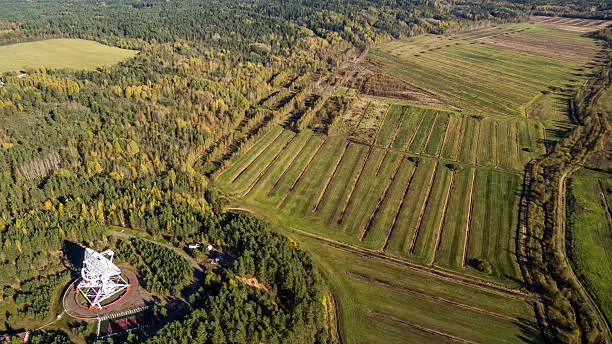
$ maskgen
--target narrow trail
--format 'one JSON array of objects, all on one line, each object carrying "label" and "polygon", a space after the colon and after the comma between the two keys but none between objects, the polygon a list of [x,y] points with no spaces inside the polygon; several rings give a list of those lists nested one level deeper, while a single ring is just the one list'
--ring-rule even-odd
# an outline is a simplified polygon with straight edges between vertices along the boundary
[{"label": "narrow trail", "polygon": [[[198,262],[185,252],[180,249],[170,245],[145,238],[139,237],[123,232],[119,232],[109,229],[108,234],[121,238],[128,239],[132,239],[136,238],[142,240],[170,249],[190,262],[194,269],[194,280],[191,287],[187,293],[177,300],[181,302],[179,306],[175,309],[158,325],[150,329],[147,333],[147,337],[152,335],[157,331],[180,315],[183,309],[189,305],[187,299],[196,292],[203,274],[203,268]],[[123,229],[123,228],[114,226],[112,228]]]}]

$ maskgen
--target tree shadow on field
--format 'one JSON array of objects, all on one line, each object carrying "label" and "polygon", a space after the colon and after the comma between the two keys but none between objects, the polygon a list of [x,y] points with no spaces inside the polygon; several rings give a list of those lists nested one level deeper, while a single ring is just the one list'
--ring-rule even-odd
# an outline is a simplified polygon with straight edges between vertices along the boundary
[{"label": "tree shadow on field", "polygon": [[72,277],[76,277],[79,273],[79,272],[82,267],[84,257],[85,249],[81,246],[76,243],[66,240],[64,240],[63,247],[62,251],[64,256],[68,262]]},{"label": "tree shadow on field", "polygon": [[517,336],[522,342],[527,343],[545,343],[538,328],[538,324],[533,320],[528,319],[519,317],[517,319],[518,321],[514,323],[520,328],[521,334]]}]

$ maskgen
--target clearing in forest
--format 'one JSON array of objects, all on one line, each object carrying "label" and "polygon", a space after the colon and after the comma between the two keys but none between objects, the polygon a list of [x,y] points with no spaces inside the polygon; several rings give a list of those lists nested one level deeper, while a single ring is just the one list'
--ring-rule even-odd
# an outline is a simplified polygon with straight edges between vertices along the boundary
[{"label": "clearing in forest", "polygon": [[40,41],[21,43],[0,46],[0,73],[42,67],[60,69],[66,68],[75,70],[90,69],[100,66],[112,64],[136,55],[139,51],[118,48],[104,45],[94,41],[78,39],[51,39]]}]

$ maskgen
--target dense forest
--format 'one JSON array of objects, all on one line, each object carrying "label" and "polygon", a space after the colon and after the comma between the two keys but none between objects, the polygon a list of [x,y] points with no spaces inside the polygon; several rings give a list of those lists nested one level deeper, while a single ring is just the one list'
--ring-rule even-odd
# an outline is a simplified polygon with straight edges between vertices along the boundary
[{"label": "dense forest", "polygon": [[[223,205],[208,177],[224,167],[232,155],[253,144],[257,137],[278,123],[299,131],[310,114],[339,79],[337,71],[356,61],[365,48],[384,41],[426,33],[439,33],[501,22],[519,21],[526,13],[611,18],[612,10],[606,1],[464,1],[299,0],[288,2],[278,0],[235,2],[225,0],[184,2],[155,0],[67,1],[37,0],[5,3],[0,14],[0,44],[64,37],[90,39],[114,46],[139,50],[139,55],[118,64],[89,71],[54,70],[43,68],[25,70],[25,78],[12,71],[0,76],[0,297],[8,306],[0,306],[0,317],[3,328],[18,327],[24,319],[44,320],[51,316],[53,300],[75,271],[69,257],[69,245],[106,245],[105,226],[116,226],[142,230],[180,245],[192,240],[215,242],[236,254],[229,273],[209,276],[191,302],[198,307],[149,338],[150,343],[169,343],[192,332],[196,342],[326,342],[321,305],[323,284],[307,255],[251,217],[222,214]],[[138,252],[134,265],[163,270],[168,279],[145,281],[144,286],[161,293],[176,294],[188,283],[183,260],[155,262],[146,243],[117,244],[120,253]],[[62,333],[35,333],[32,343],[69,342]],[[233,276],[253,276],[269,285],[269,291],[246,287]]]}]

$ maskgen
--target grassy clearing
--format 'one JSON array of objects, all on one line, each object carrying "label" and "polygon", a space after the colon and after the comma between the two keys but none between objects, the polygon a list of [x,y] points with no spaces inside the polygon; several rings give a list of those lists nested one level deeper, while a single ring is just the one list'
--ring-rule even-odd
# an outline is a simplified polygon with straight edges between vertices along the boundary
[{"label": "grassy clearing", "polygon": [[370,156],[373,160],[368,161],[361,177],[355,189],[342,220],[341,225],[347,233],[360,239],[365,230],[371,215],[376,211],[376,207],[380,198],[382,197],[387,184],[395,171],[396,165],[400,163],[403,157],[401,153],[391,151],[383,152],[375,152],[375,149]]},{"label": "grassy clearing", "polygon": [[463,131],[467,123],[462,117],[451,115],[449,118],[448,128],[447,128],[445,141],[442,150],[442,157],[450,160],[457,161],[459,154],[460,144],[462,140]]},{"label": "grassy clearing", "polygon": [[406,192],[409,187],[410,181],[415,169],[415,164],[408,159],[404,158],[401,162],[385,196],[382,203],[372,219],[371,223],[368,227],[364,241],[370,246],[382,249],[389,234],[393,226],[400,208]]},{"label": "grassy clearing", "polygon": [[518,152],[516,127],[513,122],[505,121],[498,121],[496,126],[497,150],[497,166],[504,169],[513,169],[520,170],[522,167],[519,161]]},{"label": "grassy clearing", "polygon": [[123,49],[104,45],[97,42],[79,39],[51,39],[41,41],[13,44],[0,46],[0,73],[42,67],[58,69],[66,68],[75,70],[90,69],[100,66],[113,64],[136,55],[138,51]]},{"label": "grassy clearing", "polygon": [[477,258],[490,262],[493,267],[492,276],[499,279],[505,279],[509,282],[521,279],[516,258],[515,238],[518,214],[519,193],[521,180],[519,175],[506,173],[485,169],[479,169],[476,180],[476,184],[473,197],[473,211],[471,217],[471,221],[468,254],[468,259]]},{"label": "grassy clearing", "polygon": [[392,230],[386,250],[391,254],[404,257],[409,256],[412,242],[419,224],[421,214],[424,208],[433,180],[438,163],[434,160],[428,159],[421,159],[415,172],[409,189],[405,197],[405,201],[402,206],[398,215],[395,225]]},{"label": "grassy clearing", "polygon": [[425,149],[423,154],[434,156],[438,156],[445,139],[445,134],[448,129],[449,117],[449,113],[442,112],[438,114],[435,125],[431,132]]},{"label": "grassy clearing", "polygon": [[304,132],[301,134],[296,136],[287,146],[275,160],[270,167],[261,178],[249,192],[249,195],[253,195],[262,201],[266,199],[265,195],[269,189],[281,176],[303,149],[307,146],[307,142],[311,139],[312,132]]},{"label": "grassy clearing", "polygon": [[293,162],[273,185],[269,185],[270,188],[266,195],[268,202],[275,204],[279,204],[287,195],[294,186],[300,176],[309,163],[314,157],[324,142],[324,139],[319,136],[313,135],[304,148],[300,152]]},{"label": "grassy clearing", "polygon": [[292,191],[288,194],[286,200],[281,206],[296,214],[307,215],[313,207],[318,196],[317,190],[322,190],[327,177],[331,174],[334,167],[338,162],[344,152],[347,143],[343,137],[329,137],[315,156],[295,185]]},{"label": "grassy clearing", "polygon": [[497,121],[493,120],[483,120],[481,123],[481,127],[479,132],[478,145],[478,156],[477,160],[479,165],[494,167],[496,166],[497,145],[496,132]]},{"label": "grassy clearing", "polygon": [[[501,296],[470,287],[459,285],[374,258],[363,256],[356,252],[348,251],[323,244],[317,240],[289,231],[285,232],[312,254],[331,284],[338,302],[341,322],[343,328],[342,335],[346,343],[414,343],[425,342],[429,343],[448,342],[448,338],[416,329],[415,326],[436,331],[467,340],[490,343],[521,343],[525,341],[539,342],[538,333],[535,327],[531,306],[526,302]],[[501,318],[483,313],[477,310],[495,313],[509,318]],[[474,307],[474,310],[465,309],[464,306]]]},{"label": "grassy clearing", "polygon": [[439,166],[436,172],[436,174],[423,216],[413,248],[413,253],[416,259],[428,264],[433,261],[436,248],[438,241],[438,237],[441,227],[451,184],[453,177],[453,173],[447,168]]},{"label": "grassy clearing", "polygon": [[380,146],[387,147],[390,145],[395,136],[398,131],[398,127],[402,121],[403,114],[404,112],[404,108],[396,104],[393,104],[390,106],[377,138],[376,139],[375,144]]},{"label": "grassy clearing", "polygon": [[233,160],[232,165],[222,173],[218,179],[219,183],[225,185],[230,185],[240,174],[244,170],[279,136],[283,131],[281,127],[274,127],[266,133],[249,149]]},{"label": "grassy clearing", "polygon": [[436,258],[436,264],[447,268],[460,269],[463,265],[463,254],[466,243],[466,231],[469,226],[469,222],[471,198],[471,193],[473,185],[473,174],[476,171],[472,168],[465,168],[455,173],[454,180],[446,215],[448,220],[444,222],[440,244]]},{"label": "grassy clearing", "polygon": [[420,125],[409,147],[409,151],[413,153],[420,154],[423,150],[437,119],[436,113],[430,110],[425,110],[422,116],[421,124]]},{"label": "grassy clearing", "polygon": [[612,220],[610,216],[609,202],[611,197],[610,190],[612,190],[612,176],[604,173],[584,170],[574,174],[569,190],[573,199],[568,207],[569,231],[572,237],[574,252],[574,260],[582,276],[586,279],[589,290],[595,294],[602,310],[608,318],[612,318],[612,267],[610,263],[612,259],[612,237],[609,232],[612,227]]},{"label": "grassy clearing", "polygon": [[421,116],[424,110],[420,108],[404,108],[404,115],[403,119],[392,146],[396,149],[404,149],[410,144],[415,133],[423,117]]},{"label": "grassy clearing", "polygon": [[232,186],[236,192],[245,192],[260,178],[262,174],[266,172],[270,164],[273,163],[295,136],[294,132],[288,131],[283,131],[259,156],[244,170],[239,175],[232,183]]},{"label": "grassy clearing", "polygon": [[[488,45],[474,40],[499,34],[494,29],[476,35],[444,36],[423,36],[384,44],[370,51],[368,58],[371,63],[382,68],[386,72],[421,87],[446,99],[448,103],[485,115],[496,114],[522,116],[524,112],[523,105],[528,103],[549,85],[560,86],[577,83],[572,74],[573,70],[580,67],[580,63],[557,59],[552,56],[539,56],[532,46],[531,53],[520,50],[520,44],[514,49],[510,47],[497,47],[499,42],[491,40]],[[522,35],[522,40],[538,37],[541,42],[542,33],[557,34],[557,30],[539,29],[528,35]],[[593,42],[564,40],[569,45],[579,49]],[[504,27],[508,32],[517,32],[520,27],[510,24]]]},{"label": "grassy clearing", "polygon": [[345,204],[347,196],[350,192],[357,180],[360,170],[363,165],[369,149],[362,145],[351,143],[348,147],[334,177],[330,183],[317,209],[316,216],[330,226],[336,225],[337,221],[341,214],[343,204]]},{"label": "grassy clearing", "polygon": [[479,147],[479,134],[481,126],[481,121],[470,117],[467,120],[463,130],[464,134],[463,141],[461,146],[461,150],[459,156],[461,161],[470,164],[475,164],[477,158]]}]

